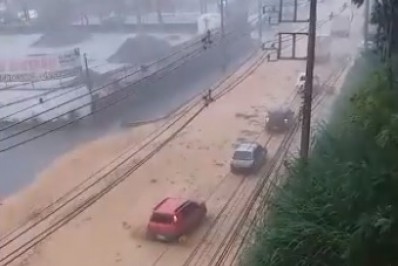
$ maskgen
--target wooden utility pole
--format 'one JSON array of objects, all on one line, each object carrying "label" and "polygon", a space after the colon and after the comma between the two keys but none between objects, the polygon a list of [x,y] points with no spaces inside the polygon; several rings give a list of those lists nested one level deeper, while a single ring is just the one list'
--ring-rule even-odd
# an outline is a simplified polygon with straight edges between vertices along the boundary
[{"label": "wooden utility pole", "polygon": [[[296,55],[296,44],[299,36],[308,36],[310,32],[299,32],[293,31],[295,32],[279,32],[278,37],[277,60],[308,60],[308,52],[306,57]],[[296,0],[294,2],[294,12],[292,17],[286,18],[283,15],[284,7],[283,0],[279,0],[280,2],[278,13],[278,23],[309,23],[309,18],[301,19],[298,18],[298,1]],[[283,37],[287,37],[290,36],[292,37],[291,55],[282,55],[282,42]]]},{"label": "wooden utility pole", "polygon": [[221,26],[221,34],[223,38],[225,34],[225,16],[224,5],[225,1],[224,0],[220,0],[220,10]]},{"label": "wooden utility pole", "polygon": [[87,55],[85,52],[83,56],[84,61],[85,71],[86,76],[85,81],[87,87],[89,91],[92,103],[93,103],[93,95],[92,93],[93,89],[93,85],[88,64],[88,60]]},{"label": "wooden utility pole", "polygon": [[309,153],[310,146],[311,126],[311,117],[312,101],[313,81],[314,73],[315,51],[316,30],[317,12],[317,0],[310,0],[310,11],[308,39],[307,55],[306,76],[305,86],[304,93],[304,100],[302,114],[303,115],[301,140],[300,155],[302,160],[307,161]]}]

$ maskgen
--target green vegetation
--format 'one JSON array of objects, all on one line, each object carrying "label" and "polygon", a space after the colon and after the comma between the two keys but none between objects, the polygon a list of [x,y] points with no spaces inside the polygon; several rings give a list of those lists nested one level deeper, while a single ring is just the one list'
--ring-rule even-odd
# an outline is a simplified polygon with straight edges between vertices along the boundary
[{"label": "green vegetation", "polygon": [[[248,250],[243,264],[253,266],[262,265],[339,265],[398,265],[398,257],[395,252],[398,248],[398,203],[398,184],[398,115],[398,91],[390,89],[383,71],[374,74],[363,83],[360,90],[352,97],[349,105],[334,120],[333,126],[326,127],[319,136],[319,138],[306,168],[298,161],[290,174],[287,182],[275,197],[269,215],[265,216],[257,233],[255,245]],[[347,80],[357,74],[358,69],[354,68]]]},{"label": "green vegetation", "polygon": [[[331,120],[320,132],[308,163],[304,164],[298,159],[294,164],[285,184],[277,191],[267,211],[263,213],[254,237],[254,242],[243,255],[241,266],[316,266],[320,265],[343,266],[383,266],[398,265],[398,85],[394,73],[398,73],[395,66],[398,44],[398,0],[382,0],[375,3],[373,19],[378,25],[379,31],[376,37],[378,44],[377,58],[367,56],[359,59],[347,77],[342,94],[336,104],[335,112]],[[364,1],[355,0],[359,5]]]}]

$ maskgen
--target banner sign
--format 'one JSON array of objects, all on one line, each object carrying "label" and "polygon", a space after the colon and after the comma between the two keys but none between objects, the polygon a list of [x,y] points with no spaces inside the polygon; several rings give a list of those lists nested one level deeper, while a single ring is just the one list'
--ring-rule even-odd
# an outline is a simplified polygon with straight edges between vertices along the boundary
[{"label": "banner sign", "polygon": [[55,54],[31,56],[21,59],[8,59],[6,60],[0,59],[0,82],[33,82],[51,80],[77,76],[82,70],[80,54],[79,48],[66,53],[55,55]]}]

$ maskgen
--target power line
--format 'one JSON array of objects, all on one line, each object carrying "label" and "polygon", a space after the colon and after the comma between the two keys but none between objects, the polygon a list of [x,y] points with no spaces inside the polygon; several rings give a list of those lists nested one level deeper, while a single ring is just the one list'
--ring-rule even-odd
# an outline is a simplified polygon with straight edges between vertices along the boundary
[{"label": "power line", "polygon": [[187,126],[204,110],[205,106],[202,106],[195,114],[154,150],[146,156],[138,163],[132,168],[128,170],[120,177],[113,181],[108,185],[104,188],[84,202],[67,215],[50,226],[44,231],[40,233],[33,238],[23,244],[5,256],[0,260],[3,263],[2,266],[8,265],[17,259],[29,250],[44,240],[49,236],[67,224],[77,216],[91,206],[121,183],[127,179],[130,175],[136,171],[143,165],[153,157],[161,150],[183,130]]},{"label": "power line", "polygon": [[[75,97],[54,107],[43,111],[30,117],[28,117],[13,124],[7,126],[0,129],[0,131],[6,130],[23,123],[31,119],[53,110],[59,107],[74,101],[82,98],[86,96],[90,96],[90,93],[85,93],[85,94]],[[115,80],[107,84],[93,90],[92,92],[96,92],[105,89],[109,86],[113,85],[129,77],[142,72],[141,68],[136,70],[129,74]],[[146,65],[148,67],[158,64],[163,61],[169,58],[178,54],[182,54],[180,50],[176,51],[161,59],[152,62]],[[37,103],[25,108],[24,108],[6,116],[0,119],[5,119],[10,117],[23,111],[25,111],[33,107],[39,106],[42,103]],[[85,86],[79,86],[71,90],[46,100],[48,101],[64,96],[81,88]],[[199,43],[203,45],[203,36],[200,40],[185,46],[181,49],[186,49],[190,48]],[[236,33],[233,30],[225,34],[232,36],[233,33]],[[169,64],[170,65],[181,60],[180,58]],[[156,71],[148,76],[151,76],[160,71]],[[204,46],[200,46],[200,47],[192,52],[195,52]],[[139,82],[141,80],[138,80],[130,84],[135,84],[135,82]],[[189,55],[188,53],[183,55]],[[146,77],[142,78],[145,79]],[[67,112],[63,113],[66,114]]]},{"label": "power line", "polygon": [[[0,153],[3,152],[10,150],[42,137],[52,133],[83,119],[94,114],[95,113],[105,110],[122,101],[126,99],[127,98],[122,98],[122,99],[112,102],[108,105],[94,111],[88,114],[72,120],[65,124],[63,124],[55,128],[24,140],[8,146],[2,149],[0,149]],[[60,115],[49,120],[45,121],[27,129],[23,130],[7,136],[1,139],[0,138],[0,142],[14,137],[20,135],[33,129],[39,127],[65,115],[65,113]],[[81,106],[73,110],[77,110],[83,108],[87,106],[92,103],[88,103],[83,106]],[[130,85],[123,88],[121,90],[128,88],[131,84]],[[140,82],[144,80],[142,80],[137,81]],[[107,97],[111,95],[108,95],[104,97]],[[53,109],[57,108],[58,107],[54,107]],[[118,93],[119,91],[114,92]],[[174,68],[174,69],[178,67],[178,66]],[[147,77],[143,78],[146,79]],[[49,111],[50,109],[46,110]]]},{"label": "power line", "polygon": [[[47,131],[41,133],[37,135],[26,139],[15,144],[10,145],[4,148],[0,149],[0,153],[7,151],[27,143],[54,132],[92,115],[101,111],[105,110],[122,101],[127,99],[125,97],[124,98],[118,99],[106,105],[87,114],[79,117],[59,126]],[[7,136],[1,139],[0,140],[1,141],[20,135],[33,129],[46,124],[66,114],[62,114],[47,121],[45,121],[29,128],[15,133]],[[121,91],[122,90],[126,90],[132,85],[130,84],[124,87],[116,92],[115,91],[112,95]],[[87,106],[92,103],[88,103],[83,105],[78,108],[73,109],[78,110]],[[109,94],[103,98],[111,96]],[[175,69],[175,68],[168,70],[170,71]],[[140,80],[141,83],[144,80]],[[129,94],[133,92],[130,91]]]},{"label": "power line", "polygon": [[[178,54],[181,54],[181,50],[185,50],[194,46],[198,44],[201,44],[203,40],[203,36],[200,36],[188,42],[181,45],[178,50],[176,50],[169,54],[156,60],[147,63],[145,67],[150,67],[154,65],[158,64]],[[130,67],[125,67],[112,74],[116,75],[119,73],[123,73],[127,71],[134,70],[134,71],[126,76],[130,76],[133,74],[137,74],[143,72],[139,66],[132,66]],[[50,91],[52,92],[47,92],[40,95],[25,98],[8,104],[4,106],[0,106],[0,110],[5,107],[26,101],[30,100],[33,98],[38,98],[50,93],[54,92],[54,90]],[[74,89],[73,90],[62,95],[69,93],[78,89],[84,86],[83,84],[80,85],[70,89]],[[216,36],[219,34],[218,29],[212,32],[212,36]],[[109,86],[115,82],[115,80],[113,80],[105,86]],[[53,98],[47,99],[47,101],[60,97],[60,95]],[[55,91],[61,89],[65,89],[64,87],[60,87],[55,89]],[[2,117],[0,119],[4,119],[10,117],[11,115],[6,116],[8,117]],[[21,86],[25,84],[19,84],[13,87]],[[37,106],[37,104],[30,106],[29,108]],[[102,66],[103,65],[98,65],[94,67]],[[120,82],[119,78],[116,80]],[[31,83],[26,83],[27,85]],[[107,64],[102,64],[105,65]],[[92,69],[94,68],[89,68]]]},{"label": "power line", "polygon": [[[235,82],[232,86],[233,86],[232,88],[236,87],[240,82],[244,80],[243,78],[239,83],[236,84]],[[227,88],[226,87],[225,91],[230,91],[231,89],[231,87]],[[218,95],[222,95],[220,97],[226,94],[222,92]],[[247,74],[245,75],[252,73],[252,71],[248,71],[250,72],[246,72]],[[260,63],[257,67],[262,64]],[[218,96],[217,99],[219,98]],[[7,265],[9,264],[4,264]],[[264,57],[263,58],[264,60]]]},{"label": "power line", "polygon": [[[104,89],[116,83],[134,75],[142,72],[141,68],[133,67],[132,67],[128,69],[124,69],[118,72],[114,73],[115,74],[128,71],[130,69],[134,69],[134,71],[128,74],[113,80],[110,82],[92,91],[99,91]],[[153,61],[145,66],[150,67],[166,60],[180,53],[181,54],[182,54],[180,49],[158,60]],[[64,96],[84,87],[84,86],[85,85],[81,84],[80,85],[73,88],[71,88],[71,90],[56,96],[55,96],[45,100],[48,101]],[[34,104],[28,107],[24,108],[6,116],[1,118],[1,119],[5,119],[10,117],[23,111],[30,109],[39,105],[41,104],[39,102],[38,104]],[[193,46],[201,43],[201,40],[192,43],[188,46],[182,48],[183,50],[189,48],[193,47]],[[0,107],[0,109],[3,108],[5,107]],[[30,100],[30,97],[29,99],[26,100]]]},{"label": "power line", "polygon": [[[216,98],[218,98],[224,95],[226,93],[224,93],[221,95],[216,96]],[[10,234],[14,233],[12,232],[8,234],[6,235],[8,236]],[[49,208],[50,208],[50,206],[48,206],[44,209]],[[59,202],[60,199],[59,199],[55,202]],[[18,229],[17,227],[16,231]],[[235,86],[237,85],[236,83]],[[91,178],[90,176],[89,179]],[[229,78],[228,76],[227,78]],[[220,86],[219,84],[218,86]],[[4,240],[4,237],[3,238]]]},{"label": "power line", "polygon": [[[96,113],[106,109],[127,98],[123,98],[113,102],[108,105],[94,111],[93,111],[86,115],[77,118],[48,131],[44,132],[40,134],[29,138],[15,144],[10,145],[5,148],[1,149],[0,148],[0,152],[4,152],[44,136],[56,131],[69,125],[75,122],[83,119]],[[50,119],[26,129],[12,134],[0,139],[2,141],[9,139],[27,132],[46,124],[59,118],[72,111],[75,111],[88,106],[92,103],[86,103],[77,108],[74,109]],[[126,86],[115,92],[102,98],[103,99],[124,90],[128,89],[132,85],[145,80],[157,74],[163,70],[167,69],[167,67],[162,68],[164,69],[159,70],[151,75],[144,78]],[[62,104],[46,110],[29,118],[30,119],[37,116],[55,109],[72,101],[72,99]],[[177,66],[167,71],[172,71],[180,66]],[[8,127],[1,129],[4,130],[10,128]],[[21,124],[20,120],[17,124]],[[158,79],[162,77],[161,75]],[[171,65],[176,62],[173,62]],[[10,125],[12,126],[16,124]]]},{"label": "power line", "polygon": [[[81,204],[81,205],[55,223],[53,224],[30,240],[26,242],[0,260],[2,262],[8,259],[10,259],[3,264],[3,266],[8,265],[14,261],[25,253],[30,249],[42,241],[57,230],[65,225],[86,209],[92,205],[118,185],[125,180],[134,172],[144,164],[157,153],[173,139],[187,126],[204,110],[207,105],[206,104],[201,107],[178,129],[168,138],[163,142],[143,159],[133,167],[129,169],[120,177],[115,180],[100,191]],[[241,76],[248,76],[246,72]],[[237,84],[231,86],[237,87]],[[224,89],[231,89],[228,87]],[[15,257],[9,258],[14,255]]]},{"label": "power line", "polygon": [[[179,49],[170,54],[169,54],[162,58],[151,62],[145,65],[146,67],[150,67],[168,59],[178,54],[181,54],[181,50],[185,50],[194,46],[197,44],[203,43],[203,36],[199,36],[195,41],[191,41],[182,45]],[[123,76],[115,80],[113,80],[109,83],[103,86],[102,88],[112,85],[121,80],[131,76],[142,72],[141,68],[136,66],[128,68],[124,68],[114,74],[126,72],[130,69],[135,69],[132,73]],[[53,93],[58,90],[62,89],[66,89],[65,87],[61,87],[51,91],[52,92],[45,92],[45,93],[29,97],[1,106],[0,105],[0,110],[6,107],[33,99],[42,97],[48,94]],[[1,117],[0,120],[7,119],[17,114],[35,107],[41,105],[41,103],[37,103],[23,108],[5,116]],[[69,88],[69,90],[65,92],[50,98],[46,99],[46,102],[59,98],[75,91],[85,86],[82,84],[73,88]],[[211,32],[213,38],[222,33],[217,29]],[[228,36],[233,32],[229,32],[224,35]],[[247,22],[250,24],[252,21]],[[256,19],[253,19],[254,22]]]},{"label": "power line", "polygon": [[[199,44],[203,43],[204,40],[203,35],[197,38],[193,41],[188,42],[183,44],[180,48],[172,53],[167,55],[161,59],[155,60],[146,64],[146,67],[150,67],[166,60],[178,54],[181,54],[181,50],[185,50]],[[105,85],[101,87],[103,88],[112,85],[121,80],[131,76],[142,72],[141,68],[135,66],[127,68],[123,68],[119,71],[113,74],[121,73],[125,72],[131,69],[135,70],[129,74],[116,79]],[[8,106],[12,105],[44,96],[60,89],[67,89],[62,87],[63,88],[56,88],[55,90],[23,99],[13,102],[3,106],[0,106],[0,110]],[[6,119],[11,117],[17,114],[35,107],[41,105],[41,103],[37,103],[24,108],[23,108],[5,116],[0,118],[0,120]],[[82,83],[81,85],[70,88],[70,90],[45,100],[48,101],[47,102],[58,98],[66,95],[84,87]],[[211,31],[211,36],[215,37],[219,35],[222,36],[219,28],[215,30]],[[234,31],[230,31],[226,33],[225,32],[225,36],[231,35]],[[257,19],[252,19],[254,20],[248,22],[249,24],[255,21]]]},{"label": "power line", "polygon": [[[26,243],[17,250],[13,252],[17,252],[21,250],[31,243],[34,243],[28,247],[23,251],[19,253],[18,253],[16,257],[15,256],[5,264],[3,265],[7,265],[16,259],[28,250],[35,245],[36,245],[42,241],[48,236],[63,226],[75,217],[93,204],[103,196],[96,198],[95,196],[90,198],[88,202],[84,203],[71,213],[71,216],[67,217],[69,219],[67,219],[60,221],[48,228],[43,232],[36,236],[37,237],[44,236],[39,239],[33,239],[33,242],[31,242],[32,240],[27,243]],[[9,258],[9,257],[14,254],[9,254],[0,261],[3,261]],[[103,191],[107,191],[109,192],[113,187],[108,190],[107,189],[109,188],[105,188],[105,190],[100,190]],[[85,207],[82,210],[81,207]],[[251,73],[250,71],[249,74]],[[235,86],[237,85],[232,85]],[[220,94],[223,95],[225,94]],[[125,177],[126,178],[129,176]],[[50,230],[53,229],[55,230]]]},{"label": "power line", "polygon": [[[64,202],[54,210],[42,217],[37,221],[12,238],[8,240],[4,243],[0,245],[0,250],[10,244],[36,226],[63,208],[68,204],[103,180],[114,172],[120,167],[126,163],[132,158],[150,145],[168,130],[183,118],[187,113],[202,101],[196,101],[191,105],[189,104],[198,97],[196,96],[187,102],[187,106],[178,114],[176,119],[170,123],[163,129],[159,133],[158,130],[153,131],[150,135],[155,135],[143,145],[141,146],[131,154],[109,170],[104,174],[88,186],[83,188],[83,189],[71,198]],[[127,149],[111,161],[84,180],[80,183],[64,194],[53,203],[45,207],[44,210],[52,208],[56,204],[60,202],[66,198],[78,189],[87,182],[95,177],[104,170],[111,165],[116,162],[131,151],[133,147],[128,147]],[[21,228],[27,224],[22,224],[17,228],[8,233],[1,238],[0,241],[3,241],[14,233]],[[165,125],[168,123],[166,121]]]},{"label": "power line", "polygon": [[[44,208],[44,209],[48,209],[54,207],[54,205],[62,200],[69,195],[75,191],[83,184],[87,181],[95,177],[98,173],[103,172],[101,171],[105,169],[111,164],[108,164],[104,167],[103,167],[95,173],[86,179],[80,184],[73,188],[65,194],[59,198],[52,204],[51,204]],[[178,110],[184,106],[188,106],[188,107],[184,109],[181,113],[187,113],[187,112],[188,111],[194,107],[189,107],[190,102],[191,103],[192,102],[202,94],[202,92],[189,99],[185,104],[184,104],[175,110],[177,113],[177,109]],[[233,71],[232,73],[225,77],[224,79],[217,83],[217,85],[212,88],[211,91],[215,91],[216,90],[220,87],[229,79],[235,74]],[[5,238],[7,238],[18,230],[20,229],[28,223],[24,223],[10,232],[3,236],[0,240],[0,241],[4,241]],[[246,59],[244,63],[246,63],[250,60],[256,55],[252,54]],[[35,222],[34,226],[41,222],[42,221],[49,217],[46,214],[46,217],[42,218],[41,218],[39,222]],[[5,246],[11,242],[15,240],[14,238],[13,240],[11,240],[7,241],[7,243],[0,246],[0,249]],[[120,155],[114,160],[111,163],[122,157],[125,154],[123,153]],[[234,83],[233,86],[237,86],[239,84]],[[127,152],[130,151],[128,148]],[[188,108],[188,110],[186,111],[185,110]],[[30,226],[29,229],[31,228]]]},{"label": "power line", "polygon": [[[8,107],[28,101],[43,97],[49,94],[51,94],[60,90],[67,90],[75,88],[73,87],[59,87],[55,89],[48,89],[48,91],[46,91],[40,94],[23,98],[9,103],[4,104],[0,106],[0,110]],[[1,117],[0,120],[6,119],[12,116],[13,115],[6,115],[8,116]],[[15,112],[18,113],[19,113],[19,111]]]}]

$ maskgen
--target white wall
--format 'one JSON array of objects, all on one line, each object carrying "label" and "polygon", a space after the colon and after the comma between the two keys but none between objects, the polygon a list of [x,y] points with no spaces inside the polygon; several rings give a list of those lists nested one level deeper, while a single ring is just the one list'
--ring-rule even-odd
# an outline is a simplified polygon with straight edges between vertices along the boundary
[{"label": "white wall", "polygon": [[[48,90],[22,90],[20,89],[0,90],[0,121],[20,121],[48,110],[50,110],[36,117],[37,121],[47,121],[53,119],[52,121],[71,119],[71,111],[78,108],[75,112],[75,116],[80,117],[89,114],[91,111],[91,97],[88,90],[85,86],[80,87]],[[62,114],[62,117],[56,119],[54,118]],[[40,97],[44,101],[40,104]],[[17,101],[19,102],[15,104],[9,104]],[[31,118],[27,122],[33,122]],[[75,97],[77,99],[72,101]]]}]

